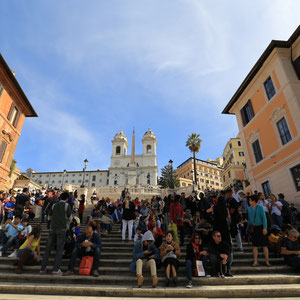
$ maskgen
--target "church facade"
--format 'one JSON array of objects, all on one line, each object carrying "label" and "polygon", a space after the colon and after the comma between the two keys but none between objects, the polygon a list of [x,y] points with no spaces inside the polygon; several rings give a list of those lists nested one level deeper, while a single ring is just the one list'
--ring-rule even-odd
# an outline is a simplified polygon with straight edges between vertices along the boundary
[{"label": "church facade", "polygon": [[114,137],[112,141],[112,148],[111,161],[109,169],[103,170],[74,171],[65,170],[65,172],[37,172],[31,168],[26,170],[26,176],[47,187],[60,188],[64,185],[69,185],[75,187],[80,186],[100,188],[118,186],[157,186],[157,180],[158,172],[156,151],[157,143],[155,134],[149,128],[142,138],[143,150],[143,154],[135,154],[135,134],[133,131],[131,150],[131,154],[127,155],[128,143],[126,136],[121,129]]},{"label": "church facade", "polygon": [[111,164],[109,170],[109,186],[118,185],[149,185],[156,186],[158,173],[156,150],[157,142],[155,134],[149,129],[144,135],[142,140],[143,148],[143,153],[135,155],[135,134],[133,131],[132,141],[131,154],[127,156],[128,144],[127,138],[122,130],[115,135],[112,144],[112,149]]}]

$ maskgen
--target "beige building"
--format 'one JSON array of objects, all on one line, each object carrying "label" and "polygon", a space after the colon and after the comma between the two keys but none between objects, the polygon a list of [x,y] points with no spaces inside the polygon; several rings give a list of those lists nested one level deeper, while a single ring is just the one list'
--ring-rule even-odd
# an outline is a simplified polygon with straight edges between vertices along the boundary
[{"label": "beige building", "polygon": [[[222,183],[221,176],[222,168],[216,161],[208,160],[206,161],[196,158],[197,180],[197,185],[199,189],[203,191],[206,190],[219,190],[223,188]],[[192,156],[190,158],[178,166],[176,172],[177,178],[179,181],[180,188],[188,187],[193,185],[194,177],[194,162]],[[221,159],[217,161],[222,161]]]},{"label": "beige building", "polygon": [[223,170],[221,176],[223,184],[223,189],[232,188],[237,191],[243,189],[244,189],[243,184],[245,181],[245,175],[244,171],[245,165],[245,155],[241,140],[238,136],[237,138],[231,138],[227,143],[224,149],[223,154]]},{"label": "beige building", "polygon": [[234,114],[237,119],[241,141],[245,151],[246,169],[250,184],[245,191],[262,191],[266,197],[271,193],[283,193],[288,201],[300,203],[300,84],[300,25],[287,41],[272,41],[249,73],[223,111],[224,114]]}]

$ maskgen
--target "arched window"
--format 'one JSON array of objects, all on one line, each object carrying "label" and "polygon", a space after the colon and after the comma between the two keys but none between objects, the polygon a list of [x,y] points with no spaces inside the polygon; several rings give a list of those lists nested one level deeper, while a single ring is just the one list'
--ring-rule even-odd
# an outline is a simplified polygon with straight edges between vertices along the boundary
[{"label": "arched window", "polygon": [[121,147],[119,146],[117,146],[116,149],[116,154],[119,155],[120,155],[121,151]]},{"label": "arched window", "polygon": [[146,149],[147,153],[151,153],[152,152],[151,145],[147,145]]}]

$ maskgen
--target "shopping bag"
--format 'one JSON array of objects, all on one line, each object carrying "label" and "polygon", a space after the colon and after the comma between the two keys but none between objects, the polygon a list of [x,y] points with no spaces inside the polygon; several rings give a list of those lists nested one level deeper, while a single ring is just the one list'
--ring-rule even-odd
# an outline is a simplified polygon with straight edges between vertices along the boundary
[{"label": "shopping bag", "polygon": [[79,269],[79,275],[84,275],[89,276],[91,272],[94,257],[92,256],[84,256],[81,261]]},{"label": "shopping bag", "polygon": [[205,272],[202,261],[200,260],[196,260],[196,263],[195,276],[200,277],[205,277]]}]

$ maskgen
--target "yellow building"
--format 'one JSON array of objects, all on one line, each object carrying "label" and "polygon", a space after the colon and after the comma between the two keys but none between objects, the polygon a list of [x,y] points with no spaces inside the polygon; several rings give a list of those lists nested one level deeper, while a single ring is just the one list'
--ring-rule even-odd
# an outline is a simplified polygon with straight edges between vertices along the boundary
[{"label": "yellow building", "polygon": [[261,191],[267,196],[271,193],[283,193],[288,201],[300,203],[300,139],[299,135],[300,129],[300,25],[287,41],[272,41],[249,73],[223,111],[224,114],[235,114],[239,128],[239,134],[245,151],[246,169],[250,184],[246,191]]},{"label": "yellow building", "polygon": [[232,188],[236,191],[243,189],[243,183],[245,180],[244,172],[245,156],[244,150],[242,146],[241,140],[238,136],[237,138],[231,138],[227,143],[224,149],[223,154],[223,170],[221,174],[223,185],[223,189]]},{"label": "yellow building", "polygon": [[[222,189],[222,183],[221,176],[222,168],[217,162],[209,160],[210,161],[206,161],[196,158],[197,180],[197,184],[200,190],[204,191],[205,190],[218,190]],[[194,177],[194,162],[192,156],[190,158],[178,166],[176,172],[177,178],[179,181],[180,187],[187,187],[193,185]]]}]

